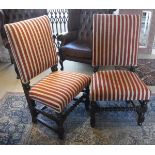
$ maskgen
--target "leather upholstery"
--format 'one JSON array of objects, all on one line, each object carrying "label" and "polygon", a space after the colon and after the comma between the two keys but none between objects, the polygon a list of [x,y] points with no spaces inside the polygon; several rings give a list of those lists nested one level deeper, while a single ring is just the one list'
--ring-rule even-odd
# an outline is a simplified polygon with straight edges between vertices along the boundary
[{"label": "leather upholstery", "polygon": [[74,57],[76,53],[77,56],[79,53],[79,58],[83,59],[81,58],[89,59],[91,58],[91,54],[90,52],[91,50],[87,43],[84,42],[74,41],[72,42],[71,42],[63,46],[62,49],[64,53],[65,56],[70,56]]},{"label": "leather upholstery", "polygon": [[91,63],[92,56],[91,58],[92,52],[92,42],[93,16],[94,13],[102,13],[111,14],[115,11],[112,9],[73,9],[69,10],[68,29],[68,33],[59,35],[58,38],[59,41],[61,41],[60,54],[59,52],[61,61],[67,60],[71,60],[79,62],[90,63]]}]

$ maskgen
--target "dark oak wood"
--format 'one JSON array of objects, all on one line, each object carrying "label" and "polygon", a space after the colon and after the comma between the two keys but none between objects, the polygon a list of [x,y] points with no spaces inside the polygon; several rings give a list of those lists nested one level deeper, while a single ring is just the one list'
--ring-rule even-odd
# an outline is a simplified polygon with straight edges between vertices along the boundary
[{"label": "dark oak wood", "polygon": [[132,107],[131,104],[128,108],[128,106],[124,107],[126,106],[123,107],[119,106],[121,107],[116,106],[118,107],[102,107],[98,105],[98,102],[93,102],[95,101],[91,102],[90,118],[90,123],[91,127],[95,127],[95,115],[96,113],[104,111],[104,112],[107,111],[126,111],[124,112],[129,111],[136,111],[138,115],[137,123],[140,127],[141,126],[145,119],[144,115],[145,115],[146,110],[147,112],[147,105],[148,101],[136,101],[140,103],[138,104],[140,105],[134,104],[134,101],[127,101],[127,103],[132,103]]},{"label": "dark oak wood", "polygon": [[94,74],[95,73],[99,70],[99,66],[94,66],[93,69]]},{"label": "dark oak wood", "polygon": [[141,126],[145,119],[145,115],[144,117],[146,110],[147,112],[147,101],[139,101],[140,105],[136,110],[137,114],[138,114],[138,118],[137,123],[140,127]]},{"label": "dark oak wood", "polygon": [[136,67],[132,66],[130,67],[130,71],[135,72],[135,68]]},{"label": "dark oak wood", "polygon": [[[123,107],[102,107],[97,104],[98,103],[97,101],[93,101],[91,102],[90,117],[90,123],[91,127],[95,127],[95,114],[99,112],[106,111],[136,111],[138,116],[137,123],[140,127],[141,126],[145,119],[144,115],[147,110],[147,103],[150,101],[136,101],[139,102],[139,105],[136,105],[133,100],[132,102],[130,99],[130,101],[126,101],[128,105],[130,102],[132,106],[128,107],[129,106]],[[98,71],[99,67],[97,66],[93,67],[93,69],[94,73]],[[130,71],[135,72],[135,68],[134,66],[130,66]]]},{"label": "dark oak wood", "polygon": [[91,102],[90,116],[90,123],[91,127],[95,127],[95,120],[96,106],[96,102]]},{"label": "dark oak wood", "polygon": [[60,70],[64,70],[63,62],[64,60],[62,50],[59,46],[58,51],[59,49],[59,62],[61,67]]}]

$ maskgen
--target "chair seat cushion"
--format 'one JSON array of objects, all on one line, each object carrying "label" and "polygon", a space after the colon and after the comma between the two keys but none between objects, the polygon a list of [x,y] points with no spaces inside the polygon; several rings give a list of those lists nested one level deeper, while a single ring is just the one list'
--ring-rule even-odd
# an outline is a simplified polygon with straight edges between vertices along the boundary
[{"label": "chair seat cushion", "polygon": [[111,70],[109,71],[101,71],[97,72],[92,76],[91,91],[91,96],[90,94],[91,101],[114,100],[149,100],[151,92],[150,91],[150,90],[140,78],[134,73],[129,71],[119,70]]},{"label": "chair seat cushion", "polygon": [[84,74],[78,73],[71,73],[62,71],[58,71],[52,73],[33,86],[29,92],[29,95],[31,99],[41,102],[48,106],[52,108],[57,112],[62,112],[69,102],[70,103],[73,99],[73,98],[79,94],[84,88],[90,84],[90,77]]},{"label": "chair seat cushion", "polygon": [[61,47],[61,48],[63,52],[63,56],[66,57],[76,57],[84,59],[91,59],[92,55],[90,47],[91,46],[87,44],[89,43],[86,43],[78,41],[73,41],[75,42],[71,42]]}]

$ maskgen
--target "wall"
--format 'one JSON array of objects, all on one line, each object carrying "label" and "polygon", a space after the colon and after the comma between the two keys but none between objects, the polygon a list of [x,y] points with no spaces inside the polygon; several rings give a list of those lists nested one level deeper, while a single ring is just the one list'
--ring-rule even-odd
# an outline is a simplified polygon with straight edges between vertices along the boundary
[{"label": "wall", "polygon": [[3,44],[1,36],[0,37],[0,62],[10,62],[10,58],[8,50],[3,46]]}]

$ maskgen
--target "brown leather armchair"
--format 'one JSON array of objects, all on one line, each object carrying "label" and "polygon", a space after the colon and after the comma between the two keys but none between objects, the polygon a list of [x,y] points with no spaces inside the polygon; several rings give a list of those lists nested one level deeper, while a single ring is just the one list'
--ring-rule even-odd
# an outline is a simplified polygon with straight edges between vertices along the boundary
[{"label": "brown leather armchair", "polygon": [[93,18],[93,14],[98,13],[112,14],[115,10],[116,9],[70,9],[69,12],[68,27],[68,31],[67,33],[58,35],[57,39],[61,42],[60,45],[59,50],[60,62],[61,66],[61,70],[63,70],[63,61],[65,60],[69,60],[84,63],[90,64],[92,60],[92,35],[93,21],[92,23]]},{"label": "brown leather armchair", "polygon": [[11,63],[14,64],[16,73],[17,73],[17,78],[19,78],[19,75],[14,61],[13,58],[11,51],[11,49],[7,38],[6,33],[4,29],[4,25],[9,23],[13,23],[19,21],[28,19],[44,15],[47,15],[47,10],[45,9],[2,9],[4,10],[0,10],[0,32],[4,46],[8,49],[10,55]]}]

